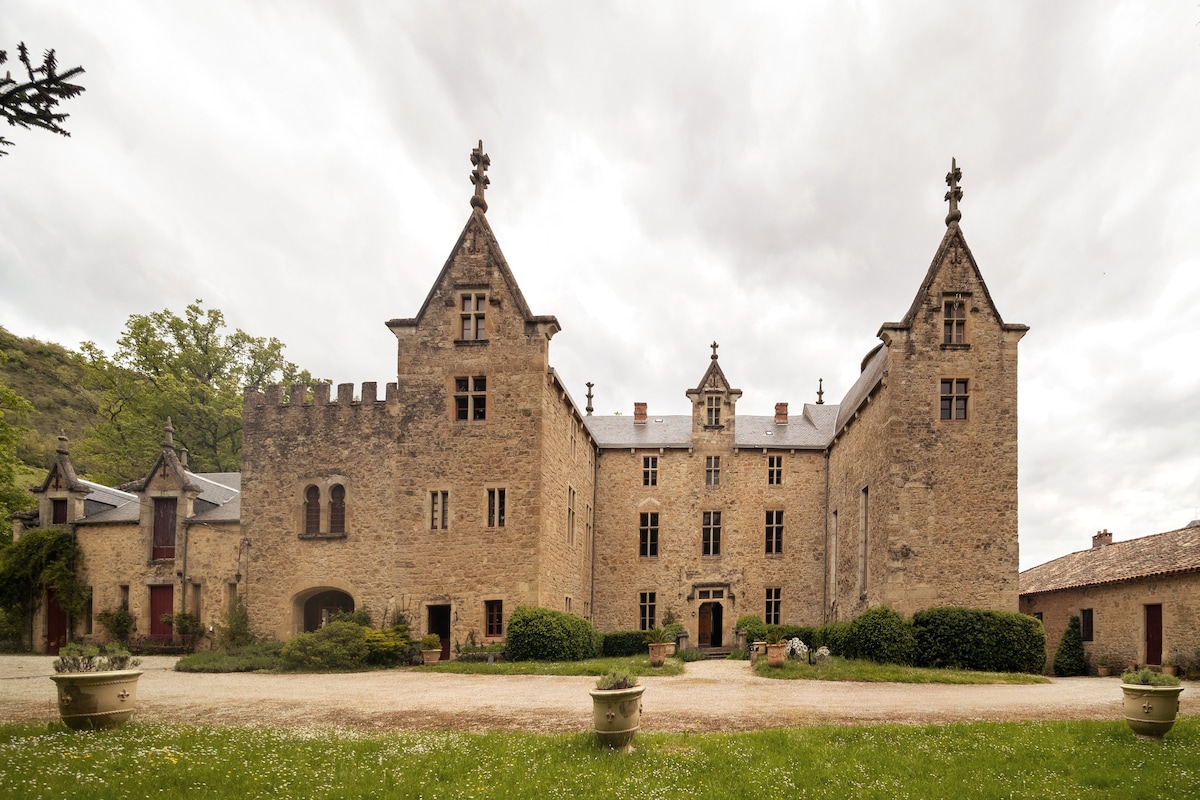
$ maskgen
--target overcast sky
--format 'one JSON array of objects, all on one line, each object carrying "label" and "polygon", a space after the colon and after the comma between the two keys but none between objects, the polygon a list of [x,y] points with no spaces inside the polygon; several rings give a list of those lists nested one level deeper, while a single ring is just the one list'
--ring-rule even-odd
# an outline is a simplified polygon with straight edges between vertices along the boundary
[{"label": "overcast sky", "polygon": [[1200,323],[1200,5],[1187,2],[573,3],[336,2],[138,3],[8,0],[0,20],[0,48],[57,48],[62,66],[84,65],[86,93],[66,106],[72,138],[5,127],[15,146],[0,161],[0,326],[71,347],[90,339],[111,353],[128,316],[167,308],[179,314],[196,298],[224,312],[231,326],[286,342],[288,358],[333,382],[395,381],[395,340],[383,321],[415,315],[469,215],[469,152],[481,137],[492,161],[488,218],[534,314],[555,314],[562,325],[550,357],[582,408],[587,380],[595,383],[596,414],[631,413],[634,401],[648,401],[651,414],[688,414],[685,390],[700,381],[716,339],[724,373],[743,393],[739,413],[770,414],[776,401],[813,402],[819,377],[833,403],[849,389],[881,323],[903,317],[945,231],[944,177],[954,156],[963,170],[963,230],[1004,320],[1032,327],[1020,346],[1020,532],[1022,569],[1090,545],[1090,534],[1107,527],[1118,540],[1175,529],[1200,516],[1200,378],[1195,339]]}]

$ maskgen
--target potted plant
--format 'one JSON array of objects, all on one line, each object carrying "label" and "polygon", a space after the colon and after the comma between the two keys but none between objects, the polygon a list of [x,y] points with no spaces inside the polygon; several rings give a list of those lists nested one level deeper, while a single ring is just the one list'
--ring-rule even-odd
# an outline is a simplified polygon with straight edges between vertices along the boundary
[{"label": "potted plant", "polygon": [[1179,696],[1183,689],[1177,677],[1153,671],[1146,666],[1139,670],[1121,674],[1125,719],[1130,728],[1139,736],[1160,738],[1166,734],[1174,724],[1179,708]]},{"label": "potted plant", "polygon": [[1098,657],[1097,666],[1097,673],[1099,677],[1108,677],[1111,673],[1111,661],[1109,655],[1102,655]]},{"label": "potted plant", "polygon": [[95,645],[83,645],[71,643],[62,647],[53,664],[56,674],[50,677],[57,685],[60,718],[68,727],[77,730],[114,727],[130,719],[135,710],[137,682],[143,671],[135,669],[141,662],[118,644],[108,644],[103,650]]},{"label": "potted plant", "polygon": [[589,692],[593,700],[594,729],[601,744],[625,752],[631,752],[633,738],[639,728],[642,708],[641,698],[645,687],[637,684],[637,678],[627,671],[621,672],[613,669],[598,679],[595,689]]},{"label": "potted plant", "polygon": [[651,666],[656,668],[664,665],[667,654],[667,650],[670,643],[670,637],[665,628],[654,627],[645,632],[644,640],[648,643],[649,659]]},{"label": "potted plant", "polygon": [[1165,661],[1162,665],[1162,673],[1171,676],[1178,676],[1178,666],[1173,658]]},{"label": "potted plant", "polygon": [[772,629],[767,632],[766,645],[767,656],[769,666],[773,668],[781,668],[785,660],[787,644],[783,641],[781,633],[776,629]]},{"label": "potted plant", "polygon": [[435,633],[429,633],[422,637],[420,644],[424,663],[426,665],[434,664],[440,661],[442,648],[441,639],[439,635]]}]

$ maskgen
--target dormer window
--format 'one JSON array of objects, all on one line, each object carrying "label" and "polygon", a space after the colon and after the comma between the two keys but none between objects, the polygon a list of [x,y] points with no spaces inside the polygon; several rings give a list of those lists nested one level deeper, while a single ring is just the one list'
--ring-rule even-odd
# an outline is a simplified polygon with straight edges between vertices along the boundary
[{"label": "dormer window", "polygon": [[721,425],[721,398],[718,396],[708,396],[706,399],[706,426],[713,427],[717,427]]},{"label": "dormer window", "polygon": [[177,508],[177,498],[153,498],[153,527],[152,560],[175,559]]},{"label": "dormer window", "polygon": [[966,345],[965,329],[966,325],[966,298],[962,293],[950,295],[948,294],[943,297],[943,345]]},{"label": "dormer window", "polygon": [[461,340],[483,340],[487,339],[486,322],[486,314],[487,294],[473,292],[460,295],[460,304]]}]

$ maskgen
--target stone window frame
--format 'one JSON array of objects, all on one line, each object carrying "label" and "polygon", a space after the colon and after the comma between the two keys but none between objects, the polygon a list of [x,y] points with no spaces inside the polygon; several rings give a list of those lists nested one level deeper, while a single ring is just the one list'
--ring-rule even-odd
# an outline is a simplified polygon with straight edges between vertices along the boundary
[{"label": "stone window frame", "polygon": [[427,496],[429,502],[427,503],[429,526],[430,531],[441,531],[448,530],[450,526],[449,503],[449,491],[444,489],[431,489]]},{"label": "stone window frame", "polygon": [[721,556],[722,511],[703,511],[702,516],[701,556],[714,558]]},{"label": "stone window frame", "polygon": [[656,627],[656,619],[657,593],[654,591],[641,591],[639,594],[639,630],[649,630]]},{"label": "stone window frame", "polygon": [[705,456],[705,485],[708,487],[718,487],[720,484],[721,460],[721,456]]},{"label": "stone window frame", "polygon": [[488,342],[487,331],[486,309],[489,301],[488,291],[468,290],[459,293],[459,342]]},{"label": "stone window frame", "polygon": [[[348,482],[344,476],[337,475],[319,479],[311,479],[300,482],[297,493],[299,510],[298,521],[299,538],[307,539],[343,538],[347,536],[347,522],[349,518],[349,495]],[[315,493],[315,510],[310,508]]]},{"label": "stone window frame", "polygon": [[942,325],[941,349],[970,349],[969,327],[967,309],[972,294],[966,292],[944,292],[941,297]]},{"label": "stone window frame", "polygon": [[479,422],[486,421],[487,401],[487,375],[475,375],[473,376],[455,376],[453,388],[454,408],[453,418],[455,422]]},{"label": "stone window frame", "polygon": [[767,484],[776,486],[782,485],[783,479],[783,455],[768,455],[767,480]]},{"label": "stone window frame", "polygon": [[783,519],[784,511],[780,509],[767,509],[765,513],[765,555],[783,555],[784,524]]},{"label": "stone window frame", "polygon": [[970,417],[970,409],[971,379],[966,377],[939,378],[939,418],[943,421],[967,421]]},{"label": "stone window frame", "polygon": [[497,638],[503,636],[503,599],[489,599],[484,601],[484,611],[485,617],[484,636],[487,638]]},{"label": "stone window frame", "polygon": [[568,493],[567,501],[566,532],[566,540],[568,545],[573,545],[575,541],[575,526],[576,510],[575,508],[577,493],[573,486],[568,485],[567,489]]},{"label": "stone window frame", "polygon": [[660,514],[656,512],[639,512],[639,558],[657,558],[659,553]]},{"label": "stone window frame", "polygon": [[645,455],[643,458],[643,465],[642,469],[643,473],[642,482],[642,486],[651,486],[653,487],[658,485],[658,455]]},{"label": "stone window frame", "polygon": [[488,528],[493,529],[506,527],[507,504],[506,493],[506,487],[494,486],[485,487],[486,507],[485,523]]},{"label": "stone window frame", "polygon": [[721,415],[722,397],[718,395],[708,395],[706,398],[705,411],[706,409],[706,422],[705,427],[712,428],[716,428],[721,427]]},{"label": "stone window frame", "polygon": [[1081,637],[1083,642],[1090,642],[1094,641],[1094,608],[1080,608],[1080,623]]},{"label": "stone window frame", "polygon": [[782,592],[781,587],[766,587],[765,592],[764,623],[769,624],[781,624],[781,608]]}]

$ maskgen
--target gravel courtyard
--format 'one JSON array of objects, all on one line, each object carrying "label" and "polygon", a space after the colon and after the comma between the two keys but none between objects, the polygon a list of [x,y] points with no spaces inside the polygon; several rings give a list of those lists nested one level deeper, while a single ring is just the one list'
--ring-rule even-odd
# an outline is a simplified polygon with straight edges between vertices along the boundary
[{"label": "gravel courtyard", "polygon": [[[174,657],[143,658],[136,720],[175,723],[294,727],[340,727],[373,730],[426,730],[574,732],[591,730],[591,677],[454,675],[408,670],[323,675],[198,674],[173,672]],[[1122,718],[1118,678],[1052,679],[1049,684],[968,686],[780,681],[753,676],[746,661],[707,661],[688,664],[686,674],[674,677],[644,677],[643,730],[683,732],[736,731],[817,724],[930,723],[977,720],[1097,720]],[[50,656],[1,656],[0,661],[0,722],[58,719]],[[1182,697],[1181,714],[1200,713],[1200,686],[1190,682]]]}]

